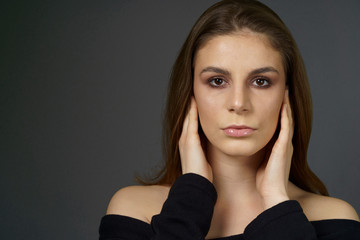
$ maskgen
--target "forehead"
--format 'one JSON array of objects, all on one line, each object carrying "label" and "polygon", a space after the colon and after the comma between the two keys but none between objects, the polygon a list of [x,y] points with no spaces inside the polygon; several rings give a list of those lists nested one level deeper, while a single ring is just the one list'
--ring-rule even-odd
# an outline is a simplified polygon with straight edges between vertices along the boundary
[{"label": "forehead", "polygon": [[230,34],[217,36],[211,38],[202,45],[195,54],[194,63],[194,68],[195,72],[209,65],[215,65],[220,67],[229,68],[233,67],[238,68],[240,67],[244,69],[246,68],[250,69],[259,68],[265,66],[272,66],[283,72],[284,71],[282,59],[280,52],[274,49],[271,45],[266,35],[249,31],[242,31]]}]

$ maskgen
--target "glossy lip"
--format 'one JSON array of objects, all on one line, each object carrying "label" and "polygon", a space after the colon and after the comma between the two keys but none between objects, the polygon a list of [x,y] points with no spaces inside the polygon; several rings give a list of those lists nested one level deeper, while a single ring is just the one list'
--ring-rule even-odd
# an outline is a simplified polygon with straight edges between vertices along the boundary
[{"label": "glossy lip", "polygon": [[254,128],[244,125],[238,125],[232,124],[234,125],[231,125],[225,128],[223,128],[224,130],[227,129],[231,128],[236,129],[251,129],[256,130]]},{"label": "glossy lip", "polygon": [[228,136],[233,137],[243,137],[251,135],[256,129],[249,127],[245,125],[231,125],[223,129],[224,133]]}]

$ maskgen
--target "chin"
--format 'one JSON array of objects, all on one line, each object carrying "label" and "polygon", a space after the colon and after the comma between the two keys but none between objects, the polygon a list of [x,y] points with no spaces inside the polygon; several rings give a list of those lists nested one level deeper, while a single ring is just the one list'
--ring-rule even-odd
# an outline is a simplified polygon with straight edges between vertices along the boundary
[{"label": "chin", "polygon": [[220,143],[214,142],[209,144],[217,151],[219,151],[229,156],[238,157],[249,157],[253,156],[265,147],[267,142],[259,143],[258,141],[238,140],[233,140],[229,141],[223,141]]}]

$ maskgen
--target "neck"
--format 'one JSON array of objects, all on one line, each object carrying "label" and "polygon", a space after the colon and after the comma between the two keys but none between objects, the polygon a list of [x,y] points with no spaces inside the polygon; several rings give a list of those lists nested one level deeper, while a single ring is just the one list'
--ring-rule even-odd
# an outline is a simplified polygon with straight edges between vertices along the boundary
[{"label": "neck", "polygon": [[256,186],[256,176],[257,170],[264,158],[265,151],[262,150],[251,156],[231,156],[224,153],[212,146],[207,149],[207,157],[213,171],[213,179],[214,185],[217,190],[219,200],[228,202],[239,201],[240,198],[245,203],[250,201],[259,200],[259,195]]}]

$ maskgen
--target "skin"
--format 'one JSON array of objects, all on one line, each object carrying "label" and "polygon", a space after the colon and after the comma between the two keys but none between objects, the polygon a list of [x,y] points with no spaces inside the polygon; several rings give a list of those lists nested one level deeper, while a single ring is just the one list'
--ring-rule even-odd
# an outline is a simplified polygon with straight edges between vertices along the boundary
[{"label": "skin", "polygon": [[[263,200],[265,209],[290,198],[286,194],[287,182],[292,152],[292,120],[285,83],[285,73],[283,68],[281,55],[271,47],[264,36],[248,31],[243,31],[236,34],[216,37],[208,41],[196,54],[194,74],[194,95],[196,104],[193,100],[189,116],[193,124],[193,134],[197,130],[196,121],[196,108],[197,108],[202,128],[208,140],[207,154],[210,165],[215,165],[219,174],[228,176],[229,167],[231,168],[235,179],[241,176],[251,181],[256,185]],[[282,114],[281,131],[270,158],[269,165],[277,172],[265,171],[265,166],[259,168],[265,157],[266,150],[265,148],[274,134],[279,120],[279,112],[282,107]],[[244,137],[236,138],[225,135],[223,129],[233,124],[248,126],[256,130],[251,134]],[[194,139],[188,147],[196,146]],[[180,153],[182,153],[181,148],[182,139],[180,139]],[[185,159],[182,166],[188,165]],[[238,169],[237,174],[233,169]]]},{"label": "skin", "polygon": [[[285,76],[280,54],[271,47],[265,36],[246,30],[234,34],[213,37],[201,47],[195,55],[194,68],[194,96],[191,101],[191,105],[184,122],[181,136],[179,140],[179,148],[183,173],[196,173],[206,178],[214,184],[218,194],[211,225],[207,238],[223,237],[242,233],[247,225],[263,211],[277,204],[290,199],[297,200],[302,207],[307,218],[311,221],[337,218],[359,220],[355,210],[347,203],[341,200],[306,192],[297,187],[288,180],[293,149],[292,143],[293,123],[285,80]],[[110,201],[107,213],[124,215],[150,223],[152,216],[159,213],[171,186],[133,186],[119,190]],[[246,137],[236,138],[225,135],[223,129],[231,124],[246,125],[256,130]],[[207,138],[207,152],[203,150],[198,132],[198,120]],[[274,133],[280,121],[280,134],[273,144],[269,143]]]},{"label": "skin", "polygon": [[[291,112],[285,82],[285,75],[280,54],[271,47],[264,36],[247,31],[235,34],[215,37],[207,42],[197,53],[195,58],[194,79],[194,95],[188,115],[184,123],[182,135],[179,142],[180,154],[184,173],[196,173],[205,177],[214,183],[219,195],[209,236],[217,236],[219,232],[227,235],[245,228],[248,222],[255,218],[261,212],[283,201],[290,199],[287,189],[292,152],[292,146],[291,142],[293,131]],[[225,134],[223,129],[233,124],[240,125],[245,125],[255,129],[253,133],[244,137],[230,137]],[[266,155],[267,145],[274,134],[279,121],[280,109],[281,111],[281,130],[278,138],[273,147],[270,156]],[[198,116],[203,130],[207,138],[207,153],[203,151],[198,133]],[[242,210],[242,218],[237,217]]]}]

